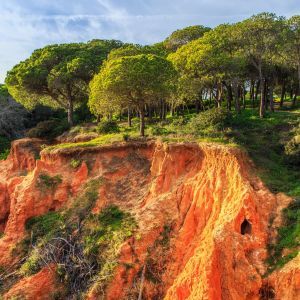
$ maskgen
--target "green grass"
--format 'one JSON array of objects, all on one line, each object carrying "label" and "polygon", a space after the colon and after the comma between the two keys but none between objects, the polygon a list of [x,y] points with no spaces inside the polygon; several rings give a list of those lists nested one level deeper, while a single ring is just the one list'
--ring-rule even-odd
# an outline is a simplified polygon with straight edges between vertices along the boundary
[{"label": "green grass", "polygon": [[116,142],[120,142],[123,141],[123,136],[120,132],[119,134],[106,134],[87,142],[71,143],[65,143],[59,144],[52,146],[46,147],[45,146],[44,151],[49,152],[54,150],[63,149],[81,148],[81,147],[85,148],[86,147],[94,147],[112,144]]},{"label": "green grass", "polygon": [[241,115],[234,118],[232,126],[233,130],[231,134],[235,142],[239,145],[245,148],[255,163],[258,169],[258,174],[266,185],[274,192],[283,192],[293,197],[300,197],[300,176],[299,171],[290,164],[287,164],[284,152],[284,142],[290,137],[292,125],[296,126],[299,121],[300,113],[299,109],[288,111],[276,111],[275,113],[267,115],[264,119],[259,118],[256,111],[248,110],[243,111]]}]

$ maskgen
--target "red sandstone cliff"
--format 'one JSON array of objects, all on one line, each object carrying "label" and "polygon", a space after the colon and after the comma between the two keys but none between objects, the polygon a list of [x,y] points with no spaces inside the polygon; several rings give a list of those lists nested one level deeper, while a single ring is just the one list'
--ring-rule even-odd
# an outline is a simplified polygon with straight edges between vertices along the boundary
[{"label": "red sandstone cliff", "polygon": [[[282,194],[275,195],[269,192],[253,173],[253,168],[245,153],[238,149],[212,144],[193,144],[129,143],[103,147],[62,150],[56,150],[49,153],[41,151],[41,159],[36,161],[41,141],[21,140],[15,142],[8,160],[0,163],[0,228],[5,233],[0,242],[0,265],[8,266],[15,262],[10,250],[24,236],[24,224],[30,217],[40,215],[68,204],[88,179],[97,175],[105,177],[105,184],[100,187],[98,200],[94,209],[95,213],[108,204],[115,204],[133,214],[139,225],[139,239],[132,238],[123,244],[114,278],[105,291],[105,299],[136,299],[136,291],[140,285],[144,265],[158,277],[156,284],[148,280],[143,281],[143,299],[262,299],[267,284],[269,289],[273,291],[276,299],[300,299],[300,275],[299,256],[268,278],[262,278],[265,272],[266,246],[268,240],[274,236],[274,229],[270,228],[270,219],[275,217],[274,226],[280,222],[280,210],[289,203],[290,199]],[[53,278],[54,273],[44,269],[40,273],[17,282],[4,296],[4,300],[21,294],[27,299],[49,299],[57,284]],[[38,177],[43,171],[53,175],[60,174],[63,180],[53,193],[42,194],[36,187]],[[161,246],[162,233],[165,227],[169,228],[169,245],[166,249]],[[75,157],[83,161],[81,167],[76,170],[70,167],[70,160]],[[102,296],[91,290],[86,298],[100,300]],[[32,286],[41,286],[48,282],[45,289],[33,289]],[[133,266],[127,269],[125,264]]]}]

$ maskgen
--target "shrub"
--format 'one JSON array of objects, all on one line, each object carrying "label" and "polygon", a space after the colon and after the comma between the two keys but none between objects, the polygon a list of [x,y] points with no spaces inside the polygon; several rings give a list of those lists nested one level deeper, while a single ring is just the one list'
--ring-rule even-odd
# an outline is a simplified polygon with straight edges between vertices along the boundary
[{"label": "shrub", "polygon": [[7,149],[5,150],[1,153],[0,154],[0,160],[6,160],[10,152],[10,151],[11,150]]},{"label": "shrub", "polygon": [[37,182],[37,187],[41,190],[43,191],[48,190],[54,190],[57,186],[59,184],[62,182],[62,179],[60,175],[56,175],[52,177],[47,174],[43,173],[39,175]]},{"label": "shrub", "polygon": [[20,274],[23,275],[28,276],[32,275],[36,273],[40,270],[40,263],[39,265],[40,258],[39,254],[37,250],[33,250],[31,254],[24,264],[21,266],[20,270]]},{"label": "shrub", "polygon": [[100,122],[97,128],[98,133],[104,134],[111,133],[116,133],[120,131],[118,124],[114,121],[108,120],[109,121],[104,121]]},{"label": "shrub", "polygon": [[229,125],[230,117],[229,113],[227,111],[220,108],[215,108],[211,109],[201,113],[195,117],[190,120],[189,126],[191,133],[198,135],[199,134],[211,134],[209,133],[224,131],[227,126]]},{"label": "shrub", "polygon": [[31,232],[31,235],[32,243],[35,243],[39,238],[53,235],[53,232],[59,230],[59,229],[62,225],[63,219],[62,215],[57,212],[50,212],[44,215],[33,217],[27,220],[25,226],[26,230]]},{"label": "shrub", "polygon": [[130,140],[130,134],[125,134],[127,133],[123,134],[123,139],[126,143],[127,142]]},{"label": "shrub", "polygon": [[82,161],[77,159],[72,159],[70,163],[71,167],[75,169],[79,167],[81,165]]},{"label": "shrub", "polygon": [[9,139],[5,138],[7,137],[0,136],[0,160],[5,160],[9,154],[10,148],[10,143]]},{"label": "shrub", "polygon": [[159,126],[152,126],[154,127],[150,127],[150,134],[154,136],[159,136],[163,135],[168,134],[168,130],[166,128]]},{"label": "shrub", "polygon": [[183,116],[179,116],[178,118],[174,118],[172,122],[172,125],[177,126],[182,126],[187,124],[188,120]]},{"label": "shrub", "polygon": [[37,124],[37,126],[31,129],[27,132],[27,136],[31,138],[41,138],[52,139],[60,135],[64,132],[69,128],[69,126],[66,120],[55,119],[51,119],[53,120],[44,121]]}]

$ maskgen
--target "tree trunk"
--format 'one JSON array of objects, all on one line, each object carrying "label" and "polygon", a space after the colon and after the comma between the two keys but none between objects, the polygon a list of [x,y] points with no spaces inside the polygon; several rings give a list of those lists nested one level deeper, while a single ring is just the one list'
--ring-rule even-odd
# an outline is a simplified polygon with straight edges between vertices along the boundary
[{"label": "tree trunk", "polygon": [[294,87],[291,87],[290,94],[290,101],[292,101],[294,93],[293,88]]},{"label": "tree trunk", "polygon": [[67,109],[68,117],[68,123],[71,127],[72,126],[74,125],[73,116],[73,103],[72,99],[70,99],[68,105],[68,111]]},{"label": "tree trunk", "polygon": [[243,106],[243,109],[247,108],[246,107],[246,102],[245,93],[245,89],[243,85],[241,88],[241,94]]},{"label": "tree trunk", "polygon": [[300,88],[296,87],[294,96],[292,100],[292,106],[295,106],[297,102],[297,98],[299,90],[299,89]]},{"label": "tree trunk", "polygon": [[263,118],[265,115],[265,92],[266,94],[265,87],[265,79],[263,77],[262,72],[260,67],[259,71],[259,75],[261,91],[260,102],[260,107],[259,114],[260,118]]},{"label": "tree trunk", "polygon": [[128,127],[131,127],[132,126],[131,117],[131,112],[129,107],[128,109],[128,119],[127,117],[128,121]]},{"label": "tree trunk", "polygon": [[230,111],[231,111],[232,107],[233,96],[231,83],[227,84],[225,81],[224,84],[227,90],[227,110]]},{"label": "tree trunk", "polygon": [[200,100],[198,99],[196,99],[195,103],[196,111],[197,115],[200,111]]},{"label": "tree trunk", "polygon": [[159,116],[160,120],[163,120],[163,101],[164,100],[160,99],[159,112]]},{"label": "tree trunk", "polygon": [[270,82],[269,87],[269,97],[270,111],[273,112],[274,112],[274,105],[273,94],[274,86],[272,82]]},{"label": "tree trunk", "polygon": [[152,108],[150,105],[147,105],[148,117],[150,122],[152,122],[153,113]]},{"label": "tree trunk", "polygon": [[255,90],[255,81],[253,80],[251,80],[250,87],[250,101],[251,99],[252,108],[256,107],[255,106],[254,98]]},{"label": "tree trunk", "polygon": [[141,105],[139,109],[140,119],[140,136],[144,137],[145,135],[145,109],[144,105]]},{"label": "tree trunk", "polygon": [[96,121],[98,124],[101,120],[101,115],[99,115],[101,114],[97,115],[97,119]]},{"label": "tree trunk", "polygon": [[256,84],[255,92],[254,97],[256,103],[258,100],[258,96],[260,88],[260,80],[258,80]]},{"label": "tree trunk", "polygon": [[164,121],[166,119],[167,105],[165,102],[166,101],[163,101],[162,106],[162,117]]},{"label": "tree trunk", "polygon": [[280,108],[284,107],[283,106],[284,101],[285,97],[286,89],[286,84],[285,79],[282,83],[281,95],[280,102]]},{"label": "tree trunk", "polygon": [[223,94],[223,86],[221,82],[218,82],[217,85],[216,101],[216,107],[219,108],[221,107],[221,105]]},{"label": "tree trunk", "polygon": [[234,82],[233,85],[234,93],[235,107],[236,113],[240,114],[241,112],[240,106],[239,95],[239,88],[237,82]]},{"label": "tree trunk", "polygon": [[268,108],[269,100],[268,93],[268,89],[269,91],[268,86],[269,84],[267,79],[265,79],[265,85],[264,92],[265,90],[264,97],[265,109],[267,112]]}]

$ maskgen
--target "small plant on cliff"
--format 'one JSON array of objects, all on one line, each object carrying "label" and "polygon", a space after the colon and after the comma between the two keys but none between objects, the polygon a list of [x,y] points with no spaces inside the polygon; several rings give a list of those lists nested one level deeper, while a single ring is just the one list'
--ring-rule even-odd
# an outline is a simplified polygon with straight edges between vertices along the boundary
[{"label": "small plant on cliff", "polygon": [[51,176],[45,173],[43,173],[39,175],[36,185],[41,191],[51,190],[55,190],[58,185],[62,182],[62,179],[60,175]]},{"label": "small plant on cliff", "polygon": [[75,169],[79,167],[81,165],[82,161],[78,159],[72,159],[70,163],[71,167]]},{"label": "small plant on cliff", "polygon": [[22,275],[29,276],[34,274],[38,272],[40,269],[41,264],[40,263],[41,258],[37,249],[34,249],[31,253],[31,254],[24,264],[21,266],[20,270],[20,274]]},{"label": "small plant on cliff", "polygon": [[118,257],[121,246],[125,240],[132,236],[137,226],[135,221],[130,214],[122,211],[116,206],[108,206],[102,210],[102,212],[98,215],[91,215],[87,220],[84,229],[84,252],[89,256],[95,256],[99,265],[100,270],[95,279],[96,282],[92,288],[99,292],[103,292],[107,284],[112,277],[115,268],[118,264]]},{"label": "small plant on cliff", "polygon": [[64,219],[61,213],[55,212],[49,212],[47,214],[31,218],[26,222],[25,227],[28,232],[30,232],[31,243],[35,244],[38,239],[47,237],[51,238],[55,233],[56,232],[60,230],[60,228],[64,222]]}]

